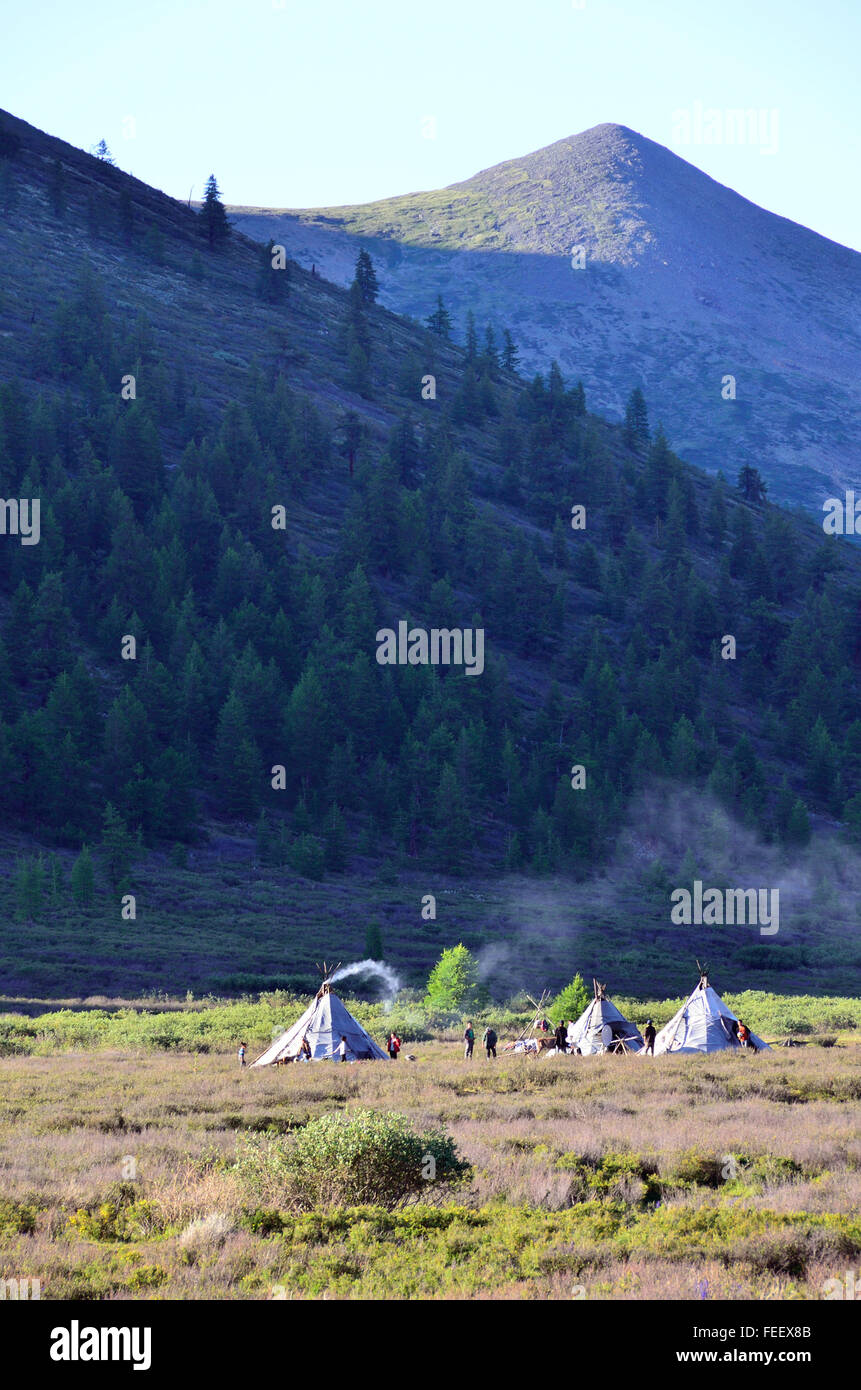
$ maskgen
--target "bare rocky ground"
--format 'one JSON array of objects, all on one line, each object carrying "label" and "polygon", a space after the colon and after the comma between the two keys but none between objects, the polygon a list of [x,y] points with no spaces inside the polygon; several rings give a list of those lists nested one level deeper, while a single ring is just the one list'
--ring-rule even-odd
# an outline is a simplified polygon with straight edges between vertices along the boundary
[{"label": "bare rocky ground", "polygon": [[[821,514],[821,501],[857,485],[856,437],[861,407],[861,255],[754,205],[657,143],[619,125],[602,125],[444,189],[350,207],[296,210],[233,208],[233,225],[254,238],[279,240],[298,261],[343,286],[351,281],[358,243],[369,248],[377,266],[382,301],[389,309],[424,318],[442,293],[462,343],[465,314],[472,309],[481,334],[486,321],[511,330],[528,371],[546,371],[555,358],[566,378],[582,378],[591,408],[618,419],[633,385],[643,386],[654,420],[662,419],[677,453],[711,472],[721,469],[733,479],[744,462],[759,467],[775,499]],[[729,373],[738,381],[735,401],[722,399],[722,379]],[[585,269],[571,270],[573,247],[585,248]]]}]

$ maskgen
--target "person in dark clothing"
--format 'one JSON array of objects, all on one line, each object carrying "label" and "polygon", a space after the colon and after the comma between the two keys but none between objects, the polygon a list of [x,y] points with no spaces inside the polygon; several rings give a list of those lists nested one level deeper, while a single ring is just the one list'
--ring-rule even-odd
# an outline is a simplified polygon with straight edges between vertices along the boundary
[{"label": "person in dark clothing", "polygon": [[555,1044],[558,1051],[564,1053],[568,1051],[567,1033],[567,1029],[563,1021],[555,1028]]},{"label": "person in dark clothing", "polygon": [[656,1030],[651,1019],[647,1019],[643,1034],[644,1038],[645,1046],[644,1050],[654,1055],[654,1046],[656,1035]]},{"label": "person in dark clothing", "polygon": [[497,1054],[496,1050],[498,1041],[496,1031],[489,1025],[485,1030],[483,1036],[483,1043],[485,1048],[487,1060],[490,1060],[491,1056],[495,1058]]},{"label": "person in dark clothing", "polygon": [[471,1022],[468,1022],[463,1035],[464,1043],[464,1056],[465,1060],[472,1060],[475,1038],[475,1031]]}]

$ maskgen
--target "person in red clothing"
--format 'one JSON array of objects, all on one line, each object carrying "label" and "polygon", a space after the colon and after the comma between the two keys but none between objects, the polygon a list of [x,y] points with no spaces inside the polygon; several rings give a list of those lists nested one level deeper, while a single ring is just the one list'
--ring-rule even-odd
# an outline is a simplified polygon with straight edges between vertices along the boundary
[{"label": "person in red clothing", "polygon": [[387,1048],[389,1056],[391,1060],[397,1060],[401,1045],[401,1041],[394,1032],[391,1032],[388,1039]]},{"label": "person in red clothing", "polygon": [[750,1044],[750,1034],[748,1029],[743,1022],[739,1022],[738,1031],[738,1038],[742,1047],[747,1048]]}]

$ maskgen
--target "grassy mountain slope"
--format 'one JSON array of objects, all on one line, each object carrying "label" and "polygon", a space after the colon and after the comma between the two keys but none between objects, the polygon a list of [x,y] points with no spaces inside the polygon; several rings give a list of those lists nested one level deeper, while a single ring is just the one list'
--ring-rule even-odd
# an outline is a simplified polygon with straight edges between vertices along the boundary
[{"label": "grassy mountain slope", "polygon": [[[389,307],[423,318],[442,292],[460,329],[469,309],[479,320],[505,323],[516,337],[527,370],[542,370],[554,356],[565,374],[583,378],[592,404],[618,418],[629,390],[639,382],[685,457],[712,471],[753,463],[761,469],[775,497],[817,512],[824,498],[855,484],[854,438],[861,404],[861,256],[749,202],[663,147],[623,126],[602,125],[441,190],[416,193],[359,206],[298,210],[232,208],[234,225],[258,238],[274,237],[303,263],[316,263],[327,277],[345,285],[351,276],[357,241],[378,257],[383,300]],[[737,377],[737,400],[723,400],[720,385],[725,374]],[[575,273],[569,264],[573,246],[585,248],[586,268]]]},{"label": "grassy mountain slope", "polygon": [[[620,992],[684,990],[696,951],[721,960],[720,984],[848,992],[858,985],[856,835],[861,741],[857,715],[861,557],[809,523],[751,503],[679,460],[659,434],[633,439],[585,410],[582,395],[553,372],[533,386],[399,317],[291,264],[288,287],[272,282],[259,246],[239,234],[210,249],[195,212],[10,117],[1,118],[0,473],[4,497],[42,497],[42,542],[28,548],[5,536],[0,551],[0,756],[6,880],[0,941],[5,993],[252,988],[304,976],[320,955],[362,955],[366,926],[380,922],[387,958],[416,984],[442,946],[465,939],[499,989],[561,981],[613,958]],[[781,884],[785,904],[780,935],[766,941],[750,929],[680,929],[669,923],[669,887],[711,874],[722,883]],[[480,679],[429,668],[380,668],[374,660],[376,628],[405,617],[428,626],[485,626],[489,662]],[[82,892],[81,845],[94,846],[96,892]],[[739,660],[724,663],[716,650],[724,632],[738,636]],[[136,922],[120,919],[120,891],[136,894]],[[568,526],[573,503],[588,507],[584,534]],[[588,791],[570,788],[572,763],[587,767]],[[420,919],[423,894],[437,895],[437,920]],[[287,531],[272,531],[271,506],[286,506]],[[121,639],[136,636],[137,659],[122,660]],[[135,375],[136,400],[121,399],[124,375]],[[272,766],[286,767],[285,790],[272,790]],[[426,374],[436,377],[436,399],[421,399]]]}]

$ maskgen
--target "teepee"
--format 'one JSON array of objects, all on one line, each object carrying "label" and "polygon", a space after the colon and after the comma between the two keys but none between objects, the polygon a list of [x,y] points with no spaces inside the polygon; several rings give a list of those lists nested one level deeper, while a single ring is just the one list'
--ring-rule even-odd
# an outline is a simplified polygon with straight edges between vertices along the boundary
[{"label": "teepee", "polygon": [[[654,1046],[654,1054],[671,1053],[708,1053],[741,1047],[738,1037],[738,1018],[721,999],[709,982],[708,974],[702,969],[699,982],[683,1006],[663,1029],[657,1033]],[[769,1045],[751,1032],[749,1040],[756,1050],[769,1049]]]},{"label": "teepee", "polygon": [[259,1066],[295,1060],[299,1055],[304,1037],[308,1039],[312,1061],[336,1057],[342,1035],[346,1037],[348,1061],[379,1059],[386,1060],[386,1054],[350,1013],[344,1004],[331,988],[331,981],[327,978],[323,982],[313,1001],[299,1019],[278,1038],[252,1065]]},{"label": "teepee", "polygon": [[569,1026],[567,1036],[569,1051],[588,1055],[607,1052],[618,1052],[639,1051],[644,1045],[642,1037],[635,1025],[630,1023],[606,996],[606,985],[593,979],[594,998],[576,1022]]}]

